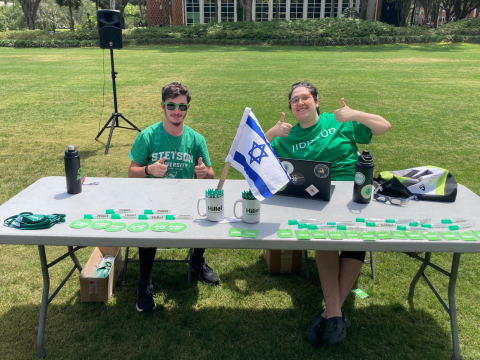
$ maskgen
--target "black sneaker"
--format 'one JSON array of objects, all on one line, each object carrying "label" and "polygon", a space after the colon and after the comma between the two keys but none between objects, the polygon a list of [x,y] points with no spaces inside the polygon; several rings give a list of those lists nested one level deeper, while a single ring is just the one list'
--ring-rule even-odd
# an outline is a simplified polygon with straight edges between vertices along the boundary
[{"label": "black sneaker", "polygon": [[138,312],[149,312],[154,310],[156,306],[153,296],[153,285],[149,284],[150,285],[144,285],[142,279],[140,279],[138,288],[137,289],[137,295],[136,308]]},{"label": "black sneaker", "polygon": [[219,278],[218,276],[213,270],[206,262],[204,257],[203,256],[202,262],[198,265],[192,265],[192,273],[197,274],[201,282],[207,285],[218,285],[219,283]]}]

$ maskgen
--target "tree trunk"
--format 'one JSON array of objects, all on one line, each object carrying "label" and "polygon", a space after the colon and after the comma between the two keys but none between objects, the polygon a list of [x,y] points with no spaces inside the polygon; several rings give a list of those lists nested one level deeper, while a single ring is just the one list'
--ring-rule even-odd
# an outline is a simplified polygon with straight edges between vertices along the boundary
[{"label": "tree trunk", "polygon": [[353,12],[354,2],[353,0],[349,0],[349,17],[352,18],[353,16]]},{"label": "tree trunk", "polygon": [[252,0],[240,0],[240,3],[243,9],[243,21],[248,22],[248,21],[252,21]]},{"label": "tree trunk", "polygon": [[69,3],[69,8],[70,20],[69,18],[70,28],[71,32],[74,32],[74,23],[72,7]]},{"label": "tree trunk", "polygon": [[218,12],[219,14],[218,0],[215,0],[215,21],[218,21]]},{"label": "tree trunk", "polygon": [[141,19],[142,24],[144,22],[144,18],[142,9],[142,5],[140,4],[139,3],[139,8]]},{"label": "tree trunk", "polygon": [[280,8],[279,0],[276,0],[276,18],[278,21],[280,17],[280,13],[279,9],[280,11],[279,6]]},{"label": "tree trunk", "polygon": [[365,20],[376,21],[375,15],[376,12],[377,0],[368,0]]},{"label": "tree trunk", "polygon": [[360,19],[366,20],[367,8],[368,0],[361,0],[360,3],[360,13],[359,15]]},{"label": "tree trunk", "polygon": [[35,28],[35,24],[37,11],[41,0],[19,0],[20,3],[22,7],[22,9],[24,13],[25,19],[29,28],[29,30],[34,30]]}]

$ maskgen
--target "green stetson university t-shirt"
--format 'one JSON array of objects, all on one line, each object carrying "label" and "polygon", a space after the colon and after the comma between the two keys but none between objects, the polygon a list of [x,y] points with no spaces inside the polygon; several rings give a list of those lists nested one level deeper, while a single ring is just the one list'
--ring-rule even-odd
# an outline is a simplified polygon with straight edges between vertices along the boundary
[{"label": "green stetson university t-shirt", "polygon": [[319,116],[319,120],[317,124],[309,128],[303,129],[298,123],[293,127],[287,137],[277,137],[271,142],[271,146],[275,152],[279,157],[331,162],[332,164],[332,180],[337,181],[350,181],[354,179],[355,166],[358,160],[358,149],[356,143],[363,144],[369,144],[372,135],[370,129],[366,126],[355,121],[341,123],[337,122],[333,114],[324,113]]},{"label": "green stetson university t-shirt", "polygon": [[[211,163],[206,143],[204,137],[189,127],[184,124],[184,130],[182,136],[172,136],[167,133],[164,128],[161,121],[150,126],[138,134],[133,144],[129,154],[130,159],[142,166],[149,165],[165,157],[165,164],[169,166],[164,178],[190,179],[194,177],[194,167],[198,164],[198,160],[201,156],[204,164],[208,167]],[[149,175],[153,178],[155,176]]]}]

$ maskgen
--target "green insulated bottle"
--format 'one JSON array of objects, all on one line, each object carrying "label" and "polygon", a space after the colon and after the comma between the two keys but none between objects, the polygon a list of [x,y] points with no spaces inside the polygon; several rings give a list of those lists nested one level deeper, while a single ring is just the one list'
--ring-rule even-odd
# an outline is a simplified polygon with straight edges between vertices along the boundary
[{"label": "green insulated bottle", "polygon": [[360,156],[356,165],[355,172],[353,194],[353,201],[360,203],[368,203],[371,201],[374,170],[373,158],[370,154],[368,150],[364,150]]}]

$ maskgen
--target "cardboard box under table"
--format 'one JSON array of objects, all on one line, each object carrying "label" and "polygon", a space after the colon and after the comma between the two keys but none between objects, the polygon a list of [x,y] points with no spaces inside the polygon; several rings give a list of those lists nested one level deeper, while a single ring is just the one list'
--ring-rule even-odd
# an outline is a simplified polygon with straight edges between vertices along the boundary
[{"label": "cardboard box under table", "polygon": [[302,255],[302,250],[278,250],[264,249],[263,253],[270,273],[291,273],[300,271],[301,267]]},{"label": "cardboard box under table", "polygon": [[[120,247],[96,247],[82,271],[80,275],[81,302],[107,302],[111,297],[117,281],[119,277],[122,264],[122,256]],[[97,271],[96,264],[100,256],[113,256],[115,259],[106,278],[98,278],[96,274]]]}]

